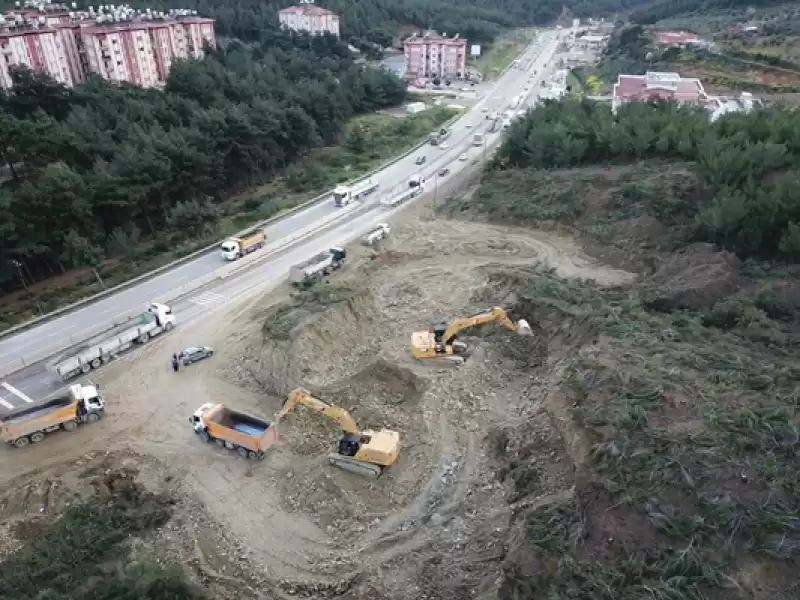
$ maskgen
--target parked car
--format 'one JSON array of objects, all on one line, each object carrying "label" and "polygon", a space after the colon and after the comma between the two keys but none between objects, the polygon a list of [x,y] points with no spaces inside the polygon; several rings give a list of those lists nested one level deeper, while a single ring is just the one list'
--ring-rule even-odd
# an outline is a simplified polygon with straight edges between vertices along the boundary
[{"label": "parked car", "polygon": [[444,177],[448,175],[450,171],[449,168],[445,167],[443,168],[441,168],[438,172],[438,177]]},{"label": "parked car", "polygon": [[422,155],[424,156],[418,156],[415,162],[416,162],[416,165],[421,165],[425,164],[426,160],[426,156]]},{"label": "parked car", "polygon": [[184,366],[188,365],[206,358],[213,356],[214,352],[213,348],[205,346],[196,346],[185,348],[179,355],[179,359]]}]

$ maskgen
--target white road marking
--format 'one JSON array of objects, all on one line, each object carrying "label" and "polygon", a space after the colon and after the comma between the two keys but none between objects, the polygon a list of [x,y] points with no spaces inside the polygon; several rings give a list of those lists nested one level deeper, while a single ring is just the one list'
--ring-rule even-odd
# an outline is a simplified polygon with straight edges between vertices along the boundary
[{"label": "white road marking", "polygon": [[4,381],[1,385],[6,389],[23,400],[28,403],[32,403],[35,401],[21,391],[10,384]]},{"label": "white road marking", "polygon": [[228,298],[222,295],[211,292],[205,292],[188,300],[189,302],[204,306],[216,306],[227,302]]},{"label": "white road marking", "polygon": [[1,405],[5,407],[9,410],[13,410],[15,407],[0,396],[0,405]]}]

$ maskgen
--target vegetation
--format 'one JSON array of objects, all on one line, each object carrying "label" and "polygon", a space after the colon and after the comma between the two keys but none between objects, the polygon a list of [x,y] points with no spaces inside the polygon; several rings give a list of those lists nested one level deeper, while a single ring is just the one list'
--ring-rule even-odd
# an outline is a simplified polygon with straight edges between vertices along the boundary
[{"label": "vegetation", "polygon": [[487,51],[482,49],[483,53],[476,61],[474,66],[486,79],[493,79],[499,76],[511,63],[531,42],[535,35],[535,30],[523,29],[511,32],[496,40]]},{"label": "vegetation", "polygon": [[606,106],[572,99],[538,107],[511,128],[477,191],[448,205],[450,212],[472,211],[519,225],[556,221],[578,229],[588,250],[632,265],[638,257],[641,279],[629,288],[610,289],[590,282],[564,280],[543,266],[519,275],[519,311],[540,329],[573,332],[573,348],[559,348],[569,359],[562,371],[547,374],[560,392],[547,397],[544,409],[558,425],[575,467],[575,493],[545,497],[537,479],[542,464],[507,449],[508,437],[492,431],[488,440],[501,478],[507,481],[518,534],[511,536],[499,598],[588,598],[599,600],[750,598],[757,593],[774,598],[796,597],[798,590],[794,566],[800,556],[800,448],[797,443],[800,419],[800,306],[798,302],[797,205],[800,153],[793,133],[800,125],[796,112],[775,108],[727,116],[711,124],[705,111],[662,103],[626,105],[614,116]]},{"label": "vegetation", "polygon": [[98,497],[74,503],[29,546],[5,559],[0,565],[0,598],[19,600],[71,600],[78,597],[93,600],[200,600],[206,596],[187,580],[179,567],[166,567],[154,562],[131,562],[128,540],[133,537],[140,537],[161,526],[169,519],[168,502],[143,490],[130,480],[117,478],[113,483],[117,488],[112,498],[102,499]]},{"label": "vegetation", "polygon": [[[524,290],[523,299],[539,310],[556,310],[561,319],[594,329],[605,341],[578,351],[567,372],[565,392],[576,426],[591,444],[586,465],[577,465],[581,479],[573,499],[543,504],[520,517],[526,540],[525,565],[507,570],[500,597],[593,598],[607,600],[632,600],[646,597],[691,600],[712,597],[715,589],[731,598],[747,598],[746,586],[755,585],[779,598],[796,596],[796,579],[789,565],[800,556],[798,419],[800,415],[797,311],[789,318],[774,311],[766,300],[720,299],[709,311],[655,312],[634,295],[612,293],[589,284],[563,280],[542,269]],[[529,474],[535,465],[514,464],[516,493],[535,483]],[[737,578],[740,569],[759,574],[757,582]]]},{"label": "vegetation", "polygon": [[320,312],[333,305],[348,301],[353,295],[353,290],[345,286],[333,285],[326,282],[318,282],[308,288],[294,292],[289,302],[277,306],[270,310],[262,325],[262,336],[274,340],[288,340],[293,329],[305,318],[312,314]]},{"label": "vegetation", "polygon": [[[800,179],[800,150],[795,132],[800,128],[800,113],[774,107],[749,114],[732,114],[711,123],[705,110],[693,107],[680,107],[665,103],[633,103],[623,106],[615,116],[607,106],[585,101],[568,100],[562,103],[548,102],[512,126],[491,164],[491,176],[506,182],[511,178],[537,177],[533,175],[503,175],[509,169],[553,169],[612,162],[622,163],[651,158],[681,159],[695,163],[710,195],[708,200],[680,207],[694,220],[689,239],[708,241],[735,252],[742,258],[781,259],[792,262],[799,262],[800,209],[794,189]],[[495,191],[475,195],[477,202],[495,211],[513,215],[528,214],[532,209],[524,205],[524,198],[518,193],[512,200]],[[552,219],[571,215],[569,204],[556,199],[551,202]]]}]

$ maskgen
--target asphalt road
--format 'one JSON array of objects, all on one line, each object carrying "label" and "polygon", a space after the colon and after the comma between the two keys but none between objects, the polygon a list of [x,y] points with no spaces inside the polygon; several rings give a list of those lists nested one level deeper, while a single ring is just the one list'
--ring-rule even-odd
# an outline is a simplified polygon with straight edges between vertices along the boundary
[{"label": "asphalt road", "polygon": [[[379,205],[380,195],[405,186],[410,176],[418,173],[427,177],[427,192],[438,187],[438,171],[446,165],[450,170],[449,177],[471,167],[477,154],[484,152],[486,147],[475,147],[472,143],[474,133],[485,133],[486,145],[492,145],[502,133],[488,133],[489,124],[482,109],[503,113],[516,95],[521,96],[520,108],[541,92],[540,81],[547,78],[554,67],[551,60],[556,48],[556,32],[544,32],[520,58],[520,68],[511,69],[492,90],[453,126],[447,150],[429,146],[389,167],[376,176],[381,182],[381,193],[370,196],[342,222],[335,223],[310,239],[300,242],[229,279],[215,282],[171,304],[180,328],[256,289],[266,290],[285,281],[290,267],[314,254],[355,239],[378,223],[387,220],[395,212]],[[224,265],[218,253],[211,253],[101,301],[0,342],[0,365],[14,360],[39,345],[51,344],[56,336],[76,336],[78,342],[82,329],[140,306],[144,309],[148,300],[168,292]],[[0,383],[0,414],[37,403],[64,387],[65,383],[51,379],[41,363],[16,372]],[[268,228],[270,238],[274,241],[307,227],[338,209],[328,200],[278,222]],[[419,154],[425,154],[428,161],[421,167],[414,163]],[[528,78],[534,70],[538,73],[531,83]]]}]

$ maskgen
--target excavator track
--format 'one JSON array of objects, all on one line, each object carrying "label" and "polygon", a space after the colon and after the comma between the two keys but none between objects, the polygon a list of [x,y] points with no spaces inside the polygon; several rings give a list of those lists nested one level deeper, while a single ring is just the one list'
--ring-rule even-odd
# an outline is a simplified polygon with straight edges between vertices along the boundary
[{"label": "excavator track", "polygon": [[381,466],[349,458],[336,453],[332,453],[327,457],[331,465],[348,472],[361,476],[376,479],[380,476],[383,470]]}]

